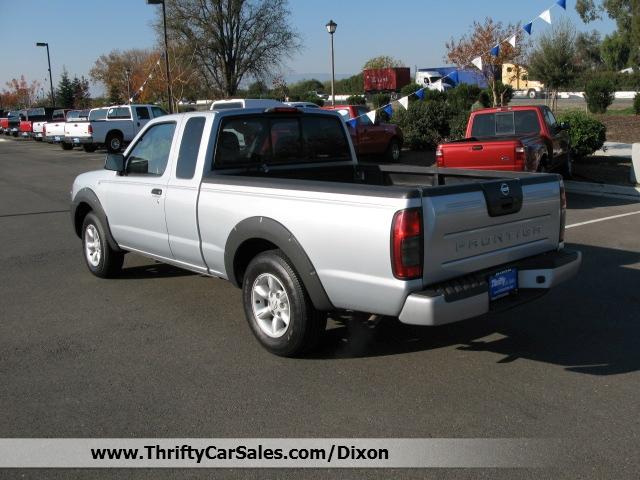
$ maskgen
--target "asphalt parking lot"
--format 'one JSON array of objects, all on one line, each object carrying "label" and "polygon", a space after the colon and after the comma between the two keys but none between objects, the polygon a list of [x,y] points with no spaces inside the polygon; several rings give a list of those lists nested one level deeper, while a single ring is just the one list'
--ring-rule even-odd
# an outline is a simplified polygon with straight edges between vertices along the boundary
[{"label": "asphalt parking lot", "polygon": [[[91,154],[28,141],[0,140],[0,431],[3,437],[501,437],[559,438],[565,443],[564,462],[552,471],[500,470],[410,470],[398,471],[352,470],[335,474],[354,478],[635,478],[640,470],[640,215],[630,215],[591,223],[586,222],[640,210],[640,204],[618,199],[582,196],[569,196],[567,244],[583,251],[584,261],[579,277],[532,303],[511,311],[439,328],[410,328],[391,321],[368,327],[333,323],[319,352],[302,359],[284,359],[269,354],[253,339],[241,309],[240,292],[224,281],[202,277],[129,254],[121,278],[105,281],[92,276],[84,265],[79,240],[72,231],[68,213],[70,187],[75,174],[102,167],[104,153]],[[193,471],[159,470],[117,471],[98,470],[48,471],[0,471],[0,477],[41,478],[177,478],[239,477],[262,478],[327,478],[329,471]]]}]

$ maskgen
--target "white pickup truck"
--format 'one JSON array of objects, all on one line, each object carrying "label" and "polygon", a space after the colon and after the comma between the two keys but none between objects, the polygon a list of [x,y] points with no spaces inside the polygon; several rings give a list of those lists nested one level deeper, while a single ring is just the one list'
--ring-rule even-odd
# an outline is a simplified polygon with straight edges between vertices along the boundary
[{"label": "white pickup truck", "polygon": [[[166,115],[166,112],[161,108],[155,105],[121,105],[107,108],[105,119],[90,119],[91,138],[83,144],[90,145],[89,149],[94,149],[99,146],[104,145],[108,151],[112,153],[120,151],[126,143],[129,143],[146,123],[151,119]],[[73,144],[75,138],[80,138],[70,135]]]},{"label": "white pickup truck", "polygon": [[325,329],[328,311],[349,311],[395,317],[407,324],[439,325],[466,319],[531,300],[575,275],[581,262],[581,252],[564,249],[566,203],[562,179],[559,175],[512,172],[475,171],[414,166],[358,164],[346,125],[335,111],[283,108],[212,111],[164,116],[149,122],[122,154],[107,154],[105,169],[78,175],[72,186],[71,218],[75,232],[82,240],[82,255],[90,272],[103,278],[119,274],[126,252],[133,252],[208,276],[224,278],[241,288],[245,314],[252,331],[265,348],[279,355],[293,355],[313,347]]}]

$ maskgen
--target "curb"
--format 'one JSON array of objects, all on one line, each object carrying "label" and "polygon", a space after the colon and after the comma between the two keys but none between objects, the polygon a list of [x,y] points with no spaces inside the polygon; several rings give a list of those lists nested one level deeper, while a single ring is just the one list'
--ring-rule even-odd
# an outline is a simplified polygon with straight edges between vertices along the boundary
[{"label": "curb", "polygon": [[566,192],[600,196],[631,199],[640,200],[640,187],[614,185],[610,184],[572,181],[565,181]]}]

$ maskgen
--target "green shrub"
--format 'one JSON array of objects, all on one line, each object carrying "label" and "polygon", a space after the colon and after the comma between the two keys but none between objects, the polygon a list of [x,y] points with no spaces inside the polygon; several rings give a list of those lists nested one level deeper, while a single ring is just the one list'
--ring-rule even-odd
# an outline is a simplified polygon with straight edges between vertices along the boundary
[{"label": "green shrub", "polygon": [[474,85],[460,84],[454,88],[447,91],[447,101],[454,112],[468,112],[474,103],[478,100],[481,90],[480,88]]},{"label": "green shrub", "polygon": [[412,102],[407,111],[401,108],[396,110],[393,115],[392,122],[400,126],[404,135],[404,144],[408,147],[413,150],[433,149],[439,143],[448,138],[451,132],[450,121],[452,116],[450,108],[445,101],[430,101]]},{"label": "green shrub", "polygon": [[585,87],[585,96],[588,108],[591,113],[604,113],[614,100],[614,93],[616,89],[616,85],[611,79],[604,77],[596,77],[590,80],[589,80]]},{"label": "green shrub", "polygon": [[390,95],[388,94],[383,93],[379,93],[372,96],[371,100],[375,109],[379,108],[386,105],[390,103]]},{"label": "green shrub", "polygon": [[312,94],[311,92],[300,95],[299,101],[314,103],[320,107],[324,106],[324,100],[317,95],[313,93]]},{"label": "green shrub", "polygon": [[401,88],[400,97],[402,97],[410,95],[409,100],[413,101],[417,100],[417,96],[411,94],[415,93],[418,90],[422,88],[419,84],[415,83],[411,83]]},{"label": "green shrub", "polygon": [[635,115],[640,115],[640,92],[637,92],[635,96],[634,97],[633,107]]},{"label": "green shrub", "polygon": [[602,147],[606,139],[606,126],[601,122],[592,116],[580,111],[574,111],[565,113],[559,116],[559,121],[568,123],[572,156],[579,158],[592,154]]},{"label": "green shrub", "polygon": [[[496,89],[498,105],[495,106],[506,106],[509,104],[513,97],[514,92],[513,88],[509,85],[504,84],[500,81],[496,81]],[[489,103],[488,107],[493,106],[493,92],[490,86],[485,91],[489,99]]]},{"label": "green shrub", "polygon": [[366,105],[366,100],[364,96],[362,95],[352,95],[347,98],[346,103],[349,105]]}]

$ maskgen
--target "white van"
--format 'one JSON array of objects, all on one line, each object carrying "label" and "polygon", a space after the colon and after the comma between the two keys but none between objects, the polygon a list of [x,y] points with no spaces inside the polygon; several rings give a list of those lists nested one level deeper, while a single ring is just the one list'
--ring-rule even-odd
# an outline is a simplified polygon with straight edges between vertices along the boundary
[{"label": "white van", "polygon": [[285,106],[282,102],[272,99],[228,99],[226,100],[217,100],[212,103],[210,110],[224,110],[233,109],[256,108],[269,108]]}]

